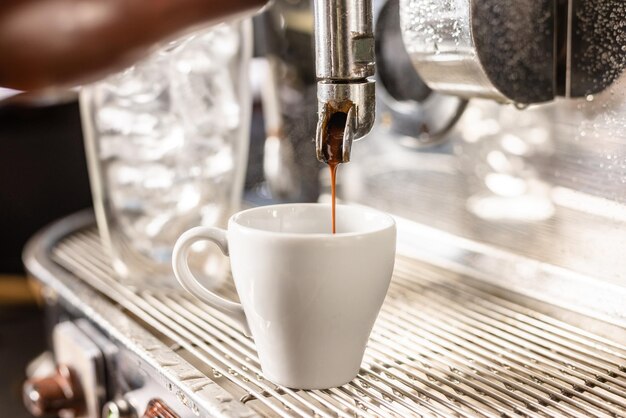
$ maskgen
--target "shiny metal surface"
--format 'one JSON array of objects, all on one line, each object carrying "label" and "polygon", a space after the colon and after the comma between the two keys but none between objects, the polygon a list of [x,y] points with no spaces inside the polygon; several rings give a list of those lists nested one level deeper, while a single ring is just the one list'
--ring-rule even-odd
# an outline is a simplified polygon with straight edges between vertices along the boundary
[{"label": "shiny metal surface", "polygon": [[[500,286],[514,286],[554,303],[558,301],[580,311],[593,312],[617,322],[624,323],[623,301],[610,294],[622,296],[626,285],[625,264],[621,249],[626,245],[625,225],[626,143],[626,9],[624,2],[611,0],[597,1],[576,0],[558,3],[560,11],[557,36],[565,62],[557,62],[557,97],[550,103],[529,106],[524,109],[487,100],[472,99],[455,128],[446,135],[451,145],[431,153],[411,154],[392,146],[399,137],[375,128],[368,142],[355,151],[351,167],[359,173],[343,186],[352,189],[343,197],[385,209],[452,235],[529,260],[534,267],[525,266],[520,269],[531,271],[526,277],[514,270],[506,270],[515,280],[501,277]],[[447,26],[435,19],[434,28],[422,27],[424,37],[415,40],[429,45],[432,60],[447,55],[446,49],[435,52],[434,46],[456,48],[455,42],[441,44],[436,32],[444,29],[452,37],[456,23]],[[431,11],[445,21],[462,22],[461,18],[450,12],[463,2],[422,2],[442,6]],[[536,271],[545,267],[560,271],[571,279],[537,278]],[[422,15],[413,15],[418,26],[428,22],[428,9]],[[498,70],[505,75],[509,64],[503,55]],[[494,269],[498,262],[486,257],[484,261]],[[465,32],[457,32],[460,46]],[[401,2],[407,7],[417,2]],[[476,205],[482,198],[487,205]]]},{"label": "shiny metal surface", "polygon": [[326,139],[326,127],[334,113],[341,112],[347,114],[347,119],[343,142],[343,162],[349,161],[352,142],[365,136],[372,128],[375,118],[375,96],[374,81],[367,79],[374,75],[374,43],[372,9],[372,0],[347,1],[343,0],[320,0],[314,2],[315,27],[316,74],[318,81],[318,122],[316,134],[316,147],[318,160],[323,161],[322,145]]},{"label": "shiny metal surface", "polygon": [[514,2],[462,0],[400,0],[401,27],[407,50],[418,73],[433,90],[464,97],[480,97],[493,99],[502,102],[535,103],[550,100],[554,97],[554,68],[556,60],[554,23],[555,3],[550,0],[522,0]]},{"label": "shiny metal surface", "polygon": [[[133,291],[116,282],[93,227],[72,232],[53,247],[51,255],[55,262],[85,286],[101,292],[96,298],[111,298],[160,339],[177,342],[177,353],[258,414],[273,416],[514,416],[618,416],[626,414],[626,346],[494,295],[494,290],[475,278],[406,257],[398,258],[392,285],[370,340],[361,372],[354,381],[343,387],[320,391],[297,391],[276,386],[264,379],[257,360],[253,341],[243,336],[232,321],[181,291]],[[236,293],[230,283],[220,290],[230,298]],[[188,390],[190,403],[198,396]]]},{"label": "shiny metal surface", "polygon": [[346,82],[368,78],[374,75],[374,42],[371,0],[358,0],[354,1],[338,0],[320,0],[314,2],[315,19],[316,74],[318,79],[331,81]]},{"label": "shiny metal surface", "polygon": [[106,403],[103,407],[102,416],[106,418],[137,418],[137,414],[132,407],[126,400],[122,399],[118,399],[116,400],[112,400]]},{"label": "shiny metal surface", "polygon": [[265,58],[263,68],[265,72],[261,88],[261,96],[266,136],[264,147],[263,164],[263,170],[266,182],[272,196],[277,199],[296,198],[301,194],[300,174],[295,158],[295,151],[290,139],[286,134],[285,124],[283,116],[283,104],[280,97],[280,89],[281,61],[277,57],[270,55]]},{"label": "shiny metal surface", "polygon": [[136,410],[143,411],[146,407],[148,400],[156,395],[167,400],[169,406],[174,407],[181,418],[201,417],[249,417],[256,416],[252,411],[199,371],[176,352],[176,344],[162,335],[155,336],[154,331],[140,325],[117,303],[101,296],[94,288],[51,260],[50,251],[55,244],[73,230],[95,224],[93,213],[82,212],[62,220],[33,237],[24,250],[24,264],[31,275],[43,283],[48,303],[61,304],[65,310],[86,319],[97,326],[98,330],[117,346],[120,352],[114,370],[118,373],[132,373],[134,378],[138,377],[148,385],[126,394]]},{"label": "shiny metal surface", "polygon": [[353,141],[358,139],[369,132],[374,123],[375,115],[375,81],[368,80],[363,82],[342,84],[328,83],[318,83],[318,121],[315,140],[317,159],[324,162],[326,158],[323,152],[325,142],[327,138],[327,127],[333,115],[339,112],[346,113],[346,121],[343,135],[342,156],[342,162],[350,162],[351,149]]},{"label": "shiny metal surface", "polygon": [[[598,181],[595,193],[606,193],[604,198],[568,188],[562,183],[575,181],[572,177],[560,177],[561,185],[551,178],[545,199],[554,207],[549,218],[508,220],[512,210],[529,215],[528,201],[509,196],[510,201],[502,210],[502,219],[481,218],[467,208],[468,202],[474,192],[475,173],[465,169],[461,161],[464,156],[436,152],[408,154],[396,141],[375,130],[370,141],[358,148],[352,164],[342,174],[350,180],[343,184],[345,199],[359,202],[402,216],[421,226],[421,231],[408,238],[408,243],[422,252],[420,258],[464,273],[468,271],[504,289],[524,294],[620,325],[622,335],[626,336],[626,276],[626,261],[622,255],[626,239],[624,232],[626,210],[622,204],[609,200],[608,195],[623,193],[623,184],[616,173],[612,181],[599,182],[600,178],[609,174],[605,171],[579,171],[578,182],[586,177]],[[553,155],[551,159],[531,162],[531,167],[552,174],[576,167],[566,166],[572,155]],[[596,153],[603,155],[602,147],[587,154],[579,153],[580,163],[590,164],[589,158]],[[487,160],[470,159],[476,171],[489,169]],[[571,145],[571,138],[561,137],[557,146]],[[488,143],[484,154],[497,153]],[[586,145],[591,149],[594,145],[590,142]]]},{"label": "shiny metal surface", "polygon": [[427,84],[434,90],[464,97],[480,97],[521,104],[549,102],[557,96],[580,97],[601,92],[610,86],[619,76],[626,64],[622,47],[626,44],[623,22],[626,11],[621,0],[522,0],[514,2],[487,0],[438,1],[434,0],[400,0],[402,31],[407,50],[416,69]]},{"label": "shiny metal surface", "polygon": [[[268,5],[264,12],[253,19],[254,31],[255,56],[259,57],[252,60],[252,79],[261,101],[265,128],[266,143],[262,149],[251,146],[249,159],[251,163],[247,174],[249,185],[250,181],[257,183],[255,193],[264,199],[295,201],[315,201],[319,192],[317,177],[319,162],[310,156],[315,155],[315,144],[311,139],[315,137],[317,107],[313,26],[313,8],[308,0],[277,0]],[[253,130],[262,128],[254,125]],[[262,158],[263,166],[259,166]]]},{"label": "shiny metal surface", "polygon": [[487,97],[506,102],[506,97],[493,86],[480,62],[471,34],[470,1],[401,0],[400,5],[400,20],[404,42],[414,65],[423,80],[433,89],[450,94],[471,97]]},{"label": "shiny metal surface", "polygon": [[467,104],[467,100],[454,96],[444,94],[431,90],[416,72],[403,42],[400,24],[399,0],[374,0],[374,9],[376,60],[376,77],[378,88],[376,93],[378,118],[380,125],[397,135],[402,144],[414,148],[421,148],[435,146],[447,140],[447,135],[461,116]]}]

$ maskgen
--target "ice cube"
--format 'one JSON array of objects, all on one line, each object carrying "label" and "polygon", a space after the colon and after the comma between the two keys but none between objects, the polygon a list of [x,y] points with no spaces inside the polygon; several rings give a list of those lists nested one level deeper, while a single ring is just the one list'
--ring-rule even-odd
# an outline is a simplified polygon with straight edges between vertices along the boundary
[{"label": "ice cube", "polygon": [[[223,24],[217,26],[205,33],[199,35],[194,41],[210,49],[210,53],[218,59],[223,60],[227,60],[233,57],[238,52],[239,46],[239,34],[233,26]],[[191,44],[185,47],[193,47]]]},{"label": "ice cube", "polygon": [[239,116],[240,110],[235,89],[234,80],[231,74],[230,61],[237,52],[239,41],[237,32],[229,26],[222,25],[196,37],[188,42],[174,54],[169,74],[171,85],[170,94],[173,105],[185,123],[185,130],[194,135],[217,135],[236,128],[239,123]]},{"label": "ice cube", "polygon": [[168,85],[167,78],[163,75],[162,63],[153,63],[144,65],[139,64],[124,71],[107,78],[97,86],[104,92],[118,98],[122,104],[129,106],[150,103],[157,99],[166,89]]},{"label": "ice cube", "polygon": [[103,107],[97,117],[97,126],[100,136],[100,157],[105,160],[110,158],[117,157],[129,161],[147,161],[160,159],[183,146],[184,142],[184,135],[182,123],[176,115],[169,113],[151,114],[133,112],[123,108]]},{"label": "ice cube", "polygon": [[224,69],[210,74],[202,72],[191,72],[187,74],[177,73],[172,74],[172,88],[170,92],[173,104],[184,122],[185,130],[193,135],[219,135],[234,129],[239,125],[240,110],[231,75],[228,70]]}]

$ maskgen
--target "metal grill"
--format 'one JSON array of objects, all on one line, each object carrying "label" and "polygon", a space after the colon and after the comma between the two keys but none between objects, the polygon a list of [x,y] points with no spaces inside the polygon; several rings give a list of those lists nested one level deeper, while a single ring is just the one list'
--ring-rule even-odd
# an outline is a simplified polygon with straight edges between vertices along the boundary
[{"label": "metal grill", "polygon": [[[56,245],[52,252],[54,260],[120,305],[151,328],[161,338],[175,343],[178,353],[258,412],[269,416],[362,417],[453,416],[567,416],[626,417],[626,347],[492,295],[472,285],[472,280],[422,262],[399,256],[388,295],[370,339],[360,373],[353,381],[342,387],[326,390],[300,391],[274,385],[262,376],[253,341],[241,334],[236,324],[227,317],[180,291],[136,291],[117,282],[94,229],[73,234]],[[230,282],[222,289],[225,296],[235,298],[233,286]]]}]

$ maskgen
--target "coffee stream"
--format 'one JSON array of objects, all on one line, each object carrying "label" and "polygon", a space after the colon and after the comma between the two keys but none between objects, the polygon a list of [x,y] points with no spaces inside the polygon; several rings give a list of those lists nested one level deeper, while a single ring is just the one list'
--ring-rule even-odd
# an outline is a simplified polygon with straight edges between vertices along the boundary
[{"label": "coffee stream", "polygon": [[342,162],[343,144],[343,136],[347,117],[346,113],[340,112],[336,112],[331,117],[328,122],[326,129],[326,139],[323,151],[325,160],[329,167],[331,176],[332,216],[332,233],[336,234],[336,177],[338,165]]}]

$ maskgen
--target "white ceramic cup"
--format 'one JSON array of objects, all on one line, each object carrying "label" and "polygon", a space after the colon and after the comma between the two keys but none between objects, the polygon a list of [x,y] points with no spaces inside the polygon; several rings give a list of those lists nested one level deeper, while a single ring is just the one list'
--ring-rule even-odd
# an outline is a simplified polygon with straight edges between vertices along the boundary
[{"label": "white ceramic cup", "polygon": [[[297,389],[319,389],[339,386],[352,380],[358,373],[368,338],[389,286],[395,260],[396,230],[394,220],[388,215],[370,208],[337,205],[337,234],[331,234],[331,207],[325,204],[285,204],[254,208],[237,213],[230,218],[227,231],[212,227],[196,227],[184,233],[177,241],[173,255],[173,268],[178,281],[189,292],[205,302],[239,321],[246,335],[254,337],[263,373],[274,383]],[[187,254],[192,244],[201,240],[214,241],[230,259],[232,273],[241,304],[226,300],[207,289],[192,274],[187,263]]]}]

